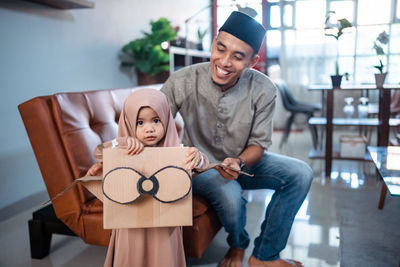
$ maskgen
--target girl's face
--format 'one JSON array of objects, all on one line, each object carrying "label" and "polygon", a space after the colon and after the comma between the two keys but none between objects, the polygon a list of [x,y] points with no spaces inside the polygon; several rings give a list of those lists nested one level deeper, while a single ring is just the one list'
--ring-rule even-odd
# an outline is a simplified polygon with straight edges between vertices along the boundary
[{"label": "girl's face", "polygon": [[139,111],[136,123],[136,138],[140,141],[146,146],[154,146],[158,144],[165,134],[165,130],[163,125],[158,115],[152,108],[148,107],[142,107]]}]

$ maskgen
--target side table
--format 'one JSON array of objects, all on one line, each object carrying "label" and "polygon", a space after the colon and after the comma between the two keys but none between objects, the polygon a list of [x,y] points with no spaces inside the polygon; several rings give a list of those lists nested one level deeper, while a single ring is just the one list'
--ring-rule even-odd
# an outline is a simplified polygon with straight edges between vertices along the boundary
[{"label": "side table", "polygon": [[368,146],[368,151],[372,158],[376,168],[377,172],[383,181],[379,203],[378,208],[382,209],[383,207],[387,191],[393,196],[400,196],[400,147],[394,146]]}]

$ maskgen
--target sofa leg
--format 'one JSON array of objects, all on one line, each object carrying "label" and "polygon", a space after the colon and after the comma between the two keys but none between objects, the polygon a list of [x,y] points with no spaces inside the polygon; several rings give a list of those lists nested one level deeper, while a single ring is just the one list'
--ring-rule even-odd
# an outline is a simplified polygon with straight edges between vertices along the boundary
[{"label": "sofa leg", "polygon": [[44,222],[40,220],[30,220],[28,221],[29,231],[30,245],[31,253],[31,258],[36,259],[41,259],[49,255],[50,245],[51,243],[52,233],[45,231]]}]

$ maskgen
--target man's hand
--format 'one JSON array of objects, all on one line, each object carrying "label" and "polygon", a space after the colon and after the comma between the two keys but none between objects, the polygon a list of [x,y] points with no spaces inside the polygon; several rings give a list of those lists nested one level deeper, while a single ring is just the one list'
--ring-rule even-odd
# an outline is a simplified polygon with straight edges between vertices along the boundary
[{"label": "man's hand", "polygon": [[133,137],[127,137],[127,141],[126,139],[127,144],[126,153],[129,155],[133,155],[138,154],[142,151],[144,147],[143,143],[138,140],[137,138]]},{"label": "man's hand", "polygon": [[[219,172],[222,177],[228,180],[233,180],[238,178],[239,174],[239,173],[230,169],[219,166],[216,166],[215,169]],[[226,165],[234,169],[240,170],[240,159],[236,158],[227,158],[221,163],[224,165]]]}]

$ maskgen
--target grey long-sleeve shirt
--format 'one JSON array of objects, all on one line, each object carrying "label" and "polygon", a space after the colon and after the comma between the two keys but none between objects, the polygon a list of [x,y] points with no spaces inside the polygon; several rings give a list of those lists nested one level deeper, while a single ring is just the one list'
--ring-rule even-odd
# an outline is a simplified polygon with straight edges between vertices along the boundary
[{"label": "grey long-sleeve shirt", "polygon": [[228,157],[238,157],[248,145],[257,145],[266,149],[271,144],[272,126],[272,119],[275,105],[276,93],[276,87],[266,75],[251,69],[244,70],[239,80],[234,86],[223,92],[220,87],[213,83],[211,77],[210,63],[201,63],[187,67],[176,72],[166,81],[161,90],[166,94],[169,100],[173,117],[178,111],[182,116],[185,124],[184,128],[183,145],[188,146],[194,146],[207,155],[211,161],[221,161]]}]

